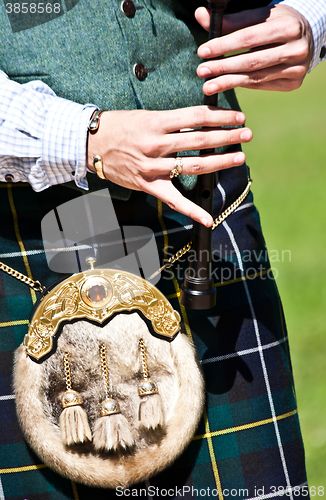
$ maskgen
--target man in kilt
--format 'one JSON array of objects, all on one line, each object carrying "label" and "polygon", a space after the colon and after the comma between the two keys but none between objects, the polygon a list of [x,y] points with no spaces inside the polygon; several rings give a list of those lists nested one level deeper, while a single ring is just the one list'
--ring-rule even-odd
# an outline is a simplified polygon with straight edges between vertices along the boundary
[{"label": "man in kilt", "polygon": [[[88,190],[109,189],[120,225],[148,226],[154,231],[161,260],[189,242],[192,219],[210,227],[213,219],[191,200],[197,174],[215,172],[214,217],[231,205],[246,188],[249,173],[239,143],[252,140],[232,89],[238,86],[271,90],[292,90],[301,84],[305,73],[325,57],[325,8],[321,2],[288,0],[268,8],[266,1],[230,1],[224,24],[226,38],[206,43],[209,14],[205,8],[198,9],[186,0],[152,0],[103,2],[99,0],[68,0],[50,3],[45,14],[39,4],[5,2],[1,9],[0,140],[1,222],[0,241],[1,261],[47,287],[62,276],[49,270],[42,242],[41,220],[48,212]],[[288,340],[280,299],[270,267],[254,199],[250,193],[241,206],[213,232],[213,275],[217,290],[217,304],[212,311],[189,311],[179,304],[184,262],[174,272],[164,272],[158,286],[181,315],[183,333],[191,335],[200,358],[206,382],[207,398],[202,419],[189,447],[171,467],[145,483],[126,490],[102,490],[75,483],[47,468],[27,445],[17,422],[12,384],[13,353],[23,340],[37,293],[4,272],[0,274],[0,392],[0,499],[13,500],[109,499],[118,496],[176,497],[271,498],[286,495],[293,499],[308,496],[303,449],[293,383]],[[212,79],[204,84],[205,94],[220,93],[220,110],[203,108],[203,77]],[[183,174],[171,183],[170,175],[177,153],[183,154]],[[100,115],[100,126],[93,134],[87,129],[96,109],[108,110]],[[94,175],[93,156],[102,156],[104,181]],[[215,57],[242,49],[243,44],[254,52],[214,61]],[[190,151],[215,148],[217,153],[199,157]],[[196,130],[181,134],[180,129],[210,128],[208,135]]]}]

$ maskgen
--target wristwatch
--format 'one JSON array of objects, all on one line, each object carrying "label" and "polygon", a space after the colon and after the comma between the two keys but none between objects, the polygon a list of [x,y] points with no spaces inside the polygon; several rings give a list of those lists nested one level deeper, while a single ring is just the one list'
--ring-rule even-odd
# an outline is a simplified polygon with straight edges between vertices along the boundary
[{"label": "wristwatch", "polygon": [[89,122],[88,126],[88,130],[90,133],[94,133],[98,130],[100,122],[100,116],[103,112],[104,111],[97,109],[92,115]]},{"label": "wristwatch", "polygon": [[[100,122],[100,116],[103,111],[98,109],[92,115],[89,122],[88,127],[88,131],[92,134],[96,133],[99,128]],[[106,179],[106,178],[103,171],[103,163],[101,155],[97,155],[92,158],[92,160],[93,166],[97,175],[102,179]]]}]

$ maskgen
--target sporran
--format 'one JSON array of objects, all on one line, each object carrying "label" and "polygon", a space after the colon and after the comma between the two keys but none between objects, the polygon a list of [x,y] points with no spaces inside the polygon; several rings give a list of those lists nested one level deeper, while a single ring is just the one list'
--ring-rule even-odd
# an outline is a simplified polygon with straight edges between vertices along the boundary
[{"label": "sporran", "polygon": [[168,466],[183,450],[192,438],[201,415],[204,401],[204,385],[192,343],[184,334],[179,333],[179,316],[160,292],[144,280],[125,272],[93,269],[68,278],[47,293],[40,302],[31,320],[29,331],[15,355],[14,384],[18,417],[26,439],[45,464],[74,481],[105,488],[130,485],[144,480]]},{"label": "sporran", "polygon": [[[73,481],[104,488],[126,487],[148,479],[170,465],[183,451],[192,439],[202,413],[205,398],[204,382],[192,341],[180,331],[180,317],[163,294],[149,281],[135,274],[120,269],[94,268],[96,258],[84,259],[90,268],[76,273],[45,290],[38,281],[34,281],[0,262],[0,269],[42,293],[31,318],[29,328],[22,345],[16,350],[14,365],[14,387],[18,419],[27,442],[46,465]],[[214,220],[213,230],[238,208],[249,192],[251,183],[249,178],[246,188],[236,201]],[[148,278],[153,278],[165,268],[170,266],[192,247],[189,243],[163,264],[161,269]],[[61,262],[61,255],[55,254],[52,260],[56,263]]]}]

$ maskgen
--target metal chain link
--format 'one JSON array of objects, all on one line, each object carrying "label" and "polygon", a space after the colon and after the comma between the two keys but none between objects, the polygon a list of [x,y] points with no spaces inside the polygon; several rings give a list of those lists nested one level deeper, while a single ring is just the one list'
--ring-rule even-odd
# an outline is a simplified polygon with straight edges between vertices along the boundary
[{"label": "metal chain link", "polygon": [[0,260],[0,270],[10,275],[16,279],[26,284],[36,291],[37,292],[42,292],[46,289],[37,279],[36,281],[28,277],[21,273],[6,265],[2,262]]},{"label": "metal chain link", "polygon": [[[213,230],[217,228],[220,224],[240,206],[249,193],[252,181],[249,177],[247,185],[245,189],[237,199],[221,214],[215,219],[211,228]],[[148,279],[151,280],[165,269],[168,269],[178,260],[190,250],[192,246],[192,242],[190,242],[168,259],[165,260],[163,266],[150,276]]]},{"label": "metal chain link", "polygon": [[230,215],[238,208],[247,196],[249,193],[252,182],[252,181],[249,177],[247,185],[245,189],[241,195],[221,214],[216,218],[215,218],[214,222],[212,226],[212,230],[213,230],[221,224]]},{"label": "metal chain link", "polygon": [[106,398],[109,398],[110,389],[109,382],[109,377],[107,361],[106,346],[102,343],[100,347],[100,352],[102,368],[103,380],[104,378],[106,389]]},{"label": "metal chain link", "polygon": [[72,389],[71,374],[69,360],[69,354],[67,353],[65,353],[64,358],[64,367],[65,375],[66,387],[67,391]]},{"label": "metal chain link", "polygon": [[139,342],[141,357],[142,366],[143,376],[145,379],[149,378],[149,375],[147,361],[146,350],[145,345],[143,339],[140,339]]},{"label": "metal chain link", "polygon": [[[227,217],[233,213],[242,203],[249,193],[252,181],[249,177],[246,188],[240,196],[221,214],[215,219],[211,228],[213,230],[217,228],[221,223],[225,221]],[[18,280],[26,284],[32,288],[37,292],[41,292],[45,291],[46,287],[42,286],[40,282],[37,279],[36,281],[28,277],[6,265],[0,261],[0,270],[1,270],[17,279]],[[171,257],[165,260],[163,266],[154,273],[147,279],[151,280],[165,269],[169,268],[184,255],[191,249],[192,243],[193,242],[189,242]]]}]

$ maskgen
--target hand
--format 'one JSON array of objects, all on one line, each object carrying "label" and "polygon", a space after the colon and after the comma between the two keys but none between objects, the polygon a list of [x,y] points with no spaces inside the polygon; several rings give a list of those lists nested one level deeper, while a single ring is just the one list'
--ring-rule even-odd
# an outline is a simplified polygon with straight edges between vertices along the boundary
[{"label": "hand", "polygon": [[[220,127],[242,125],[245,121],[244,114],[237,111],[225,110],[204,106],[196,106],[177,110],[159,111],[134,110],[130,111],[107,111],[101,115],[100,126],[95,135],[89,134],[87,160],[88,167],[93,170],[92,159],[96,154],[102,157],[104,174],[108,180],[127,188],[143,191],[155,196],[176,210],[209,227],[213,224],[212,216],[194,203],[182,196],[172,183],[170,177],[170,172],[174,167],[174,160],[178,152],[190,150],[206,149],[251,141],[252,132],[246,128],[226,129],[221,131]],[[243,152],[223,154],[214,154],[197,157],[183,157],[183,173],[187,175],[208,173],[240,165],[246,160]],[[188,130],[196,127],[208,127],[204,130]]]},{"label": "hand", "polygon": [[[201,58],[210,59],[198,66],[197,73],[201,78],[213,78],[202,86],[205,94],[210,95],[237,87],[266,90],[290,91],[300,87],[309,68],[313,53],[313,37],[310,25],[302,15],[290,7],[279,4],[273,6],[244,11],[236,14],[226,15],[223,22],[223,31],[227,35],[212,40],[199,47],[198,54]],[[196,12],[196,19],[205,29],[209,29],[209,12],[201,6]],[[230,53],[240,51],[244,53],[217,60],[210,60]]]}]

